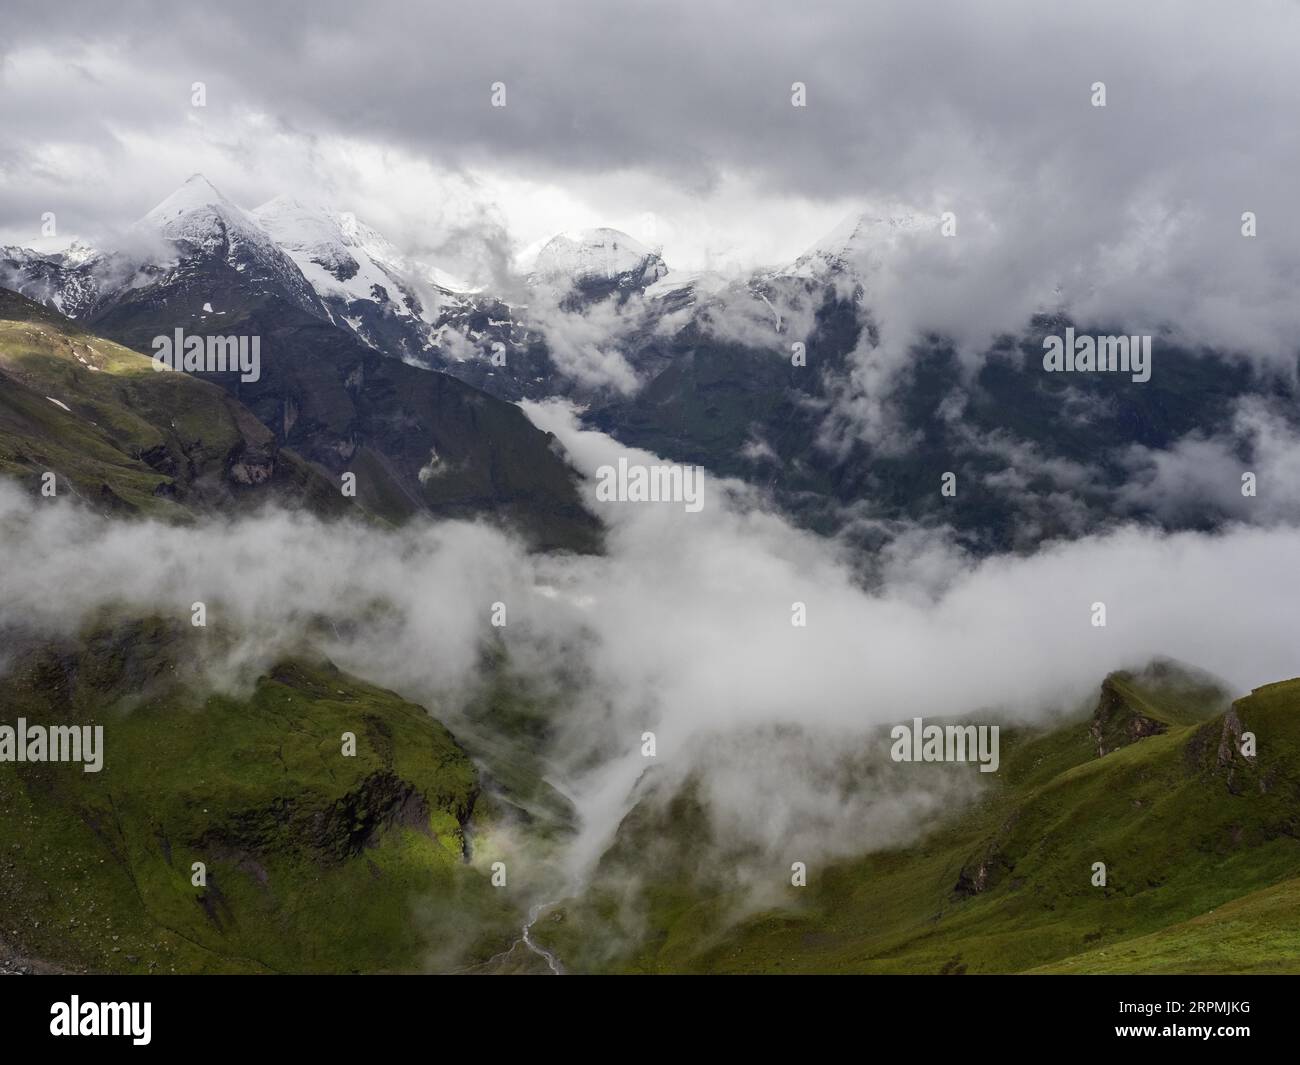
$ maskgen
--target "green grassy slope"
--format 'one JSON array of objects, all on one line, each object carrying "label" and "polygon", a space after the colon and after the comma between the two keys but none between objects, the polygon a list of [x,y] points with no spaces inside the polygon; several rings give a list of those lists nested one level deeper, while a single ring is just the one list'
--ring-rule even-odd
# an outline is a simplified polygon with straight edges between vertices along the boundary
[{"label": "green grassy slope", "polygon": [[[191,683],[203,642],[190,631],[156,621],[116,622],[77,641],[16,647],[0,686],[0,723],[103,724],[105,754],[102,772],[86,774],[78,764],[0,764],[0,926],[10,951],[81,971],[386,971],[437,968],[486,958],[508,945],[518,927],[517,904],[469,860],[471,821],[480,787],[476,767],[447,730],[421,708],[315,660],[287,660],[261,677],[249,694],[197,694]],[[207,863],[206,887],[191,884],[194,861]],[[343,756],[341,736],[356,734],[356,757]]]},{"label": "green grassy slope", "polygon": [[0,472],[15,477],[37,496],[43,472],[54,472],[58,495],[75,495],[100,510],[183,518],[193,510],[260,502],[271,492],[282,501],[306,504],[320,514],[338,514],[353,509],[334,484],[291,451],[277,447],[273,433],[221,389],[184,374],[155,372],[148,358],[82,330],[68,320],[8,290],[0,289]]},{"label": "green grassy slope", "polygon": [[1111,945],[1108,949],[1085,952],[1054,964],[1029,970],[1034,973],[1090,974],[1218,974],[1226,972],[1255,974],[1296,973],[1300,947],[1300,878],[1295,878],[1227,903],[1207,913],[1155,933]]},{"label": "green grassy slope", "polygon": [[[1136,737],[1098,757],[1095,718],[1042,733],[1003,733],[1002,768],[982,799],[912,846],[812,870],[807,888],[783,887],[788,905],[743,918],[735,909],[742,897],[736,887],[689,872],[710,866],[708,813],[680,795],[659,812],[634,809],[586,895],[557,911],[562,920],[541,922],[538,934],[573,967],[633,971],[827,972],[1017,972],[1095,953],[1160,933],[1165,936],[1122,971],[1142,971],[1144,957],[1165,971],[1202,971],[1208,953],[1191,945],[1196,934],[1213,938],[1215,921],[1234,920],[1236,929],[1213,959],[1214,971],[1300,970],[1300,959],[1285,936],[1269,945],[1268,928],[1300,921],[1294,893],[1282,890],[1263,907],[1224,908],[1300,874],[1300,680],[1268,686],[1209,718],[1219,700],[1214,687],[1195,677],[1109,677],[1097,711],[1107,722],[1144,721]],[[593,928],[631,910],[640,933],[621,954],[603,955],[588,948]],[[657,848],[662,877],[636,869],[635,856]],[[1241,756],[1236,736],[1253,730],[1260,748],[1254,760]],[[1107,864],[1107,886],[1091,885],[1093,862]],[[771,869],[772,887],[788,883],[788,863]]]}]

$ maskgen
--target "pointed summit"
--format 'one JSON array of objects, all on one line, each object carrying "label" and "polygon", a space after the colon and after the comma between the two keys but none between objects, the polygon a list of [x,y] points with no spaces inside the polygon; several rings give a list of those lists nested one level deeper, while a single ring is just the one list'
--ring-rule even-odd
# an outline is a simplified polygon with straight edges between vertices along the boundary
[{"label": "pointed summit", "polygon": [[201,173],[194,173],[170,195],[145,215],[143,220],[161,227],[193,211],[206,207],[220,207],[235,211],[239,211]]},{"label": "pointed summit", "polygon": [[277,290],[290,302],[319,317],[329,317],[315,292],[289,254],[280,248],[255,217],[229,200],[201,174],[195,173],[170,195],[145,215],[137,225],[147,237],[160,237],[171,246],[177,262],[194,263],[222,262],[243,274],[247,282],[262,281],[266,283],[265,291]]},{"label": "pointed summit", "polygon": [[152,231],[173,242],[184,242],[198,249],[213,251],[222,246],[242,244],[262,248],[271,246],[271,240],[251,216],[229,200],[201,174],[196,173],[142,218],[139,224],[143,229]]}]

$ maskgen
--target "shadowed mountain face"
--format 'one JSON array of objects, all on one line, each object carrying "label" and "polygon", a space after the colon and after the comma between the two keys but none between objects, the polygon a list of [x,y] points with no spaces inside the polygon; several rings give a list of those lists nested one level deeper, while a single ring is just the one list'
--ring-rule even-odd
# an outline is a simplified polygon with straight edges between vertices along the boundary
[{"label": "shadowed mountain face", "polygon": [[[870,545],[893,521],[952,526],[966,546],[979,553],[1028,547],[1059,536],[1093,533],[1114,522],[1135,518],[1174,527],[1212,528],[1232,514],[1211,501],[1170,513],[1157,508],[1166,500],[1129,490],[1139,469],[1189,439],[1232,436],[1242,402],[1257,402],[1293,430],[1298,426],[1292,385],[1255,375],[1247,365],[1171,344],[1157,345],[1158,372],[1140,386],[1116,375],[1049,375],[1041,372],[1042,338],[1071,324],[1062,319],[1038,318],[1023,340],[1010,338],[988,353],[975,373],[964,367],[955,349],[937,337],[913,345],[907,367],[889,401],[892,423],[877,440],[862,439],[838,408],[865,345],[867,366],[875,355],[861,304],[828,291],[815,311],[805,367],[794,366],[779,338],[764,349],[718,337],[692,322],[671,338],[648,341],[642,363],[655,359],[656,373],[637,394],[594,405],[587,418],[592,425],[632,445],[769,487],[789,513],[826,532],[866,517],[879,527],[864,533]],[[1236,490],[1238,470],[1221,487],[1221,499]],[[955,493],[941,494],[944,474],[955,474]],[[1242,470],[1252,462],[1251,449],[1242,441]]]},{"label": "shadowed mountain face", "polygon": [[[414,367],[371,350],[351,336],[271,295],[249,299],[235,277],[219,264],[193,274],[163,297],[144,289],[100,319],[98,328],[137,350],[148,350],[153,338],[179,328],[193,336],[259,336],[262,370],[257,381],[244,381],[235,373],[197,375],[222,385],[287,444],[337,479],[349,472],[356,474],[357,499],[369,510],[395,521],[424,510],[445,517],[499,516],[521,530],[541,549],[593,550],[598,546],[598,525],[582,505],[574,476],[553,438],[534,427],[517,407],[481,392],[445,374]],[[221,313],[203,312],[204,303]]]},{"label": "shadowed mountain face", "polygon": [[[132,237],[143,252],[43,257],[6,251],[8,283],[55,307],[65,306],[77,313],[79,326],[142,353],[153,354],[157,337],[256,337],[260,348],[259,374],[194,373],[226,389],[248,422],[261,422],[262,444],[289,447],[315,467],[317,481],[332,481],[341,498],[345,474],[355,475],[355,500],[374,514],[394,521],[422,512],[458,518],[489,517],[518,530],[537,548],[591,551],[599,546],[598,524],[584,508],[574,476],[552,438],[531,425],[517,408],[442,374],[384,357],[330,310],[294,260],[257,222],[196,175],[137,224]],[[307,251],[333,266],[333,276],[347,275],[356,258],[329,258],[315,245]]]},{"label": "shadowed mountain face", "polygon": [[[112,344],[11,292],[0,295],[0,311],[9,341],[0,359],[21,390],[8,390],[10,461],[34,477],[48,468],[69,478],[87,498],[113,506],[153,508],[155,500],[225,498],[221,493],[265,485],[259,496],[309,504],[320,513],[344,513],[354,502],[343,494],[343,474],[355,474],[355,502],[380,517],[396,521],[421,512],[464,518],[487,517],[508,524],[540,548],[588,551],[599,546],[597,523],[583,508],[574,476],[551,438],[530,424],[520,410],[449,377],[388,359],[275,294],[249,293],[240,271],[219,256],[192,260],[163,285],[133,290],[98,318],[99,336],[117,338]],[[154,336],[173,336],[177,328],[189,336],[260,337],[260,376],[256,382],[241,382],[239,373],[156,373],[148,360],[125,349],[149,353]],[[177,411],[193,412],[194,436],[177,438],[185,426]],[[104,433],[117,454],[97,459]],[[74,437],[89,434],[95,444],[69,446]]]}]

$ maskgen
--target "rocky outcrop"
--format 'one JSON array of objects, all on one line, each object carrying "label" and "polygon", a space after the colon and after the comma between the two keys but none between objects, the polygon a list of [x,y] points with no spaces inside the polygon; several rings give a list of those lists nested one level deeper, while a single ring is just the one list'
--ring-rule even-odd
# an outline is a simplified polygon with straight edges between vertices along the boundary
[{"label": "rocky outcrop", "polygon": [[1088,730],[1100,757],[1145,738],[1166,732],[1169,726],[1139,711],[1123,690],[1117,674],[1103,680],[1100,698]]}]

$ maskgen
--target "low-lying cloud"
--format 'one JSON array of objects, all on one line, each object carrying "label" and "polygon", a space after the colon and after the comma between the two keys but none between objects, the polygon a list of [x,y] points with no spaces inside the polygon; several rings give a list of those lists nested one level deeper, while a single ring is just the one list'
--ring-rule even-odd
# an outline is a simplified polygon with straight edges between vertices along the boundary
[{"label": "low-lying cloud", "polygon": [[[277,655],[299,649],[308,635],[342,667],[426,703],[451,720],[476,687],[482,648],[499,640],[517,674],[566,694],[548,754],[558,781],[577,801],[587,829],[578,846],[584,861],[598,855],[648,763],[639,752],[643,731],[657,733],[656,764],[702,769],[701,752],[729,742],[728,773],[710,781],[721,824],[757,833],[764,802],[797,811],[813,833],[806,848],[838,854],[869,839],[833,788],[819,795],[796,781],[777,787],[759,764],[744,769],[746,736],[797,725],[804,763],[821,749],[832,762],[844,748],[835,738],[922,716],[982,715],[1003,720],[1042,720],[1089,698],[1106,672],[1168,655],[1224,677],[1238,692],[1297,673],[1293,635],[1300,613],[1285,574],[1300,572],[1300,534],[1294,527],[1234,527],[1213,535],[1124,528],[1104,536],[1045,546],[1029,556],[970,560],[930,536],[880,569],[884,581],[868,590],[848,549],[797,529],[764,508],[750,488],[715,481],[699,514],[671,505],[593,502],[610,526],[609,555],[593,559],[531,555],[510,537],[479,524],[417,522],[395,532],[275,511],[181,529],[145,522],[114,521],[0,485],[0,521],[7,556],[0,577],[0,620],[49,632],[71,632],[104,605],[188,619],[193,601],[208,604],[208,626],[237,636],[218,676],[225,683],[247,683]],[[598,433],[579,430],[569,408],[533,405],[530,416],[559,435],[585,475],[620,455],[652,461]],[[489,621],[495,602],[506,604],[507,626],[495,629]],[[1107,627],[1090,624],[1096,601],[1107,604]],[[335,636],[319,637],[320,617],[338,620]],[[791,625],[795,603],[805,604],[807,627]]]}]

